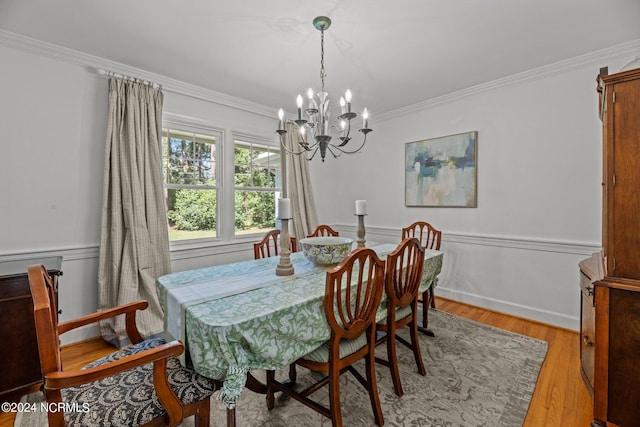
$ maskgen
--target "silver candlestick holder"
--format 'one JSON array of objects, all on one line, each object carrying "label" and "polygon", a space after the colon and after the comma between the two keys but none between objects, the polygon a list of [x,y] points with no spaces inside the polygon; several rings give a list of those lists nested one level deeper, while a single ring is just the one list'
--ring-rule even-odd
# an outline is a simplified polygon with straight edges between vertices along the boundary
[{"label": "silver candlestick holder", "polygon": [[279,262],[276,268],[276,276],[286,276],[294,274],[294,268],[290,260],[290,242],[289,227],[288,225],[290,218],[278,218],[281,222],[280,249],[280,257]]},{"label": "silver candlestick holder", "polygon": [[364,218],[367,214],[355,214],[358,218],[357,233],[357,248],[364,248],[366,240],[365,239],[365,233]]}]

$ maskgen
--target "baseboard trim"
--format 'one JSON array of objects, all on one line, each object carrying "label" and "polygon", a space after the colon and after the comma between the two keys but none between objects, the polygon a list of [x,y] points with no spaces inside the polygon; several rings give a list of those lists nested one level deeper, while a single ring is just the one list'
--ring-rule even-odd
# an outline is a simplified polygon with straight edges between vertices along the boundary
[{"label": "baseboard trim", "polygon": [[442,286],[438,286],[435,291],[436,297],[440,296],[444,298],[492,310],[498,312],[512,315],[564,328],[573,331],[578,331],[580,328],[580,319],[577,317],[523,305],[511,302],[487,297],[462,291],[450,289]]}]

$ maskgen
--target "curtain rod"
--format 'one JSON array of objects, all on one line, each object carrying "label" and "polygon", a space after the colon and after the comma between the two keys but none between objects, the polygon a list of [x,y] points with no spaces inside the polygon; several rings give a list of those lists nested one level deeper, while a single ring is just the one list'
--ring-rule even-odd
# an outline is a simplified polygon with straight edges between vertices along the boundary
[{"label": "curtain rod", "polygon": [[158,83],[153,82],[146,80],[118,73],[102,69],[96,69],[97,73],[100,75],[104,75],[108,77],[114,77],[126,80],[132,81],[151,86],[156,89],[162,89],[162,86]]}]

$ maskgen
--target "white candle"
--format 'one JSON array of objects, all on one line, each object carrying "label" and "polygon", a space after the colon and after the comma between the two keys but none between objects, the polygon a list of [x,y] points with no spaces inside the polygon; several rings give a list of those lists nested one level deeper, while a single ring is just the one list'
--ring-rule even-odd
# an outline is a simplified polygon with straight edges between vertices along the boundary
[{"label": "white candle", "polygon": [[278,130],[283,130],[284,128],[284,113],[283,109],[279,109],[278,114],[279,121],[279,125]]},{"label": "white candle", "polygon": [[356,215],[365,215],[366,213],[366,200],[356,200],[355,204],[356,208]]},{"label": "white candle", "polygon": [[363,112],[363,129],[367,129],[368,127],[368,120],[369,114],[367,109],[365,108]]},{"label": "white candle", "polygon": [[340,103],[341,110],[341,114],[345,114],[346,112],[346,102],[344,98],[345,97],[341,97],[339,101]]},{"label": "white candle", "polygon": [[307,95],[309,102],[309,109],[313,109],[313,98],[314,94],[312,89],[310,88],[309,87],[307,94]]},{"label": "white candle", "polygon": [[298,120],[301,120],[302,114],[301,114],[302,112],[303,100],[301,95],[299,93],[296,100],[297,106],[297,116]]},{"label": "white candle", "polygon": [[346,105],[347,112],[351,112],[351,107],[352,93],[347,89],[345,93],[345,97]]},{"label": "white candle", "polygon": [[291,210],[290,199],[286,198],[282,198],[278,199],[278,214],[279,218],[284,219],[290,219],[291,217]]}]

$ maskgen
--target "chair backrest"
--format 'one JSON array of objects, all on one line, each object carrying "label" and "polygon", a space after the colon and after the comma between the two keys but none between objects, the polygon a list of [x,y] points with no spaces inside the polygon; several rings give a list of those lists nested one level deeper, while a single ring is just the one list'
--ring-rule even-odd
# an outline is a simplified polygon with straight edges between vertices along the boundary
[{"label": "chair backrest", "polygon": [[402,229],[402,238],[404,239],[408,237],[417,237],[421,245],[426,249],[440,250],[441,238],[441,232],[426,222],[418,221],[405,228]]},{"label": "chair backrest", "polygon": [[33,300],[35,327],[40,360],[41,369],[43,375],[53,372],[62,371],[62,366],[60,352],[57,315],[53,280],[49,275],[46,269],[43,265],[33,265],[28,267],[28,276]]},{"label": "chair backrest", "polygon": [[416,300],[422,279],[422,275],[424,267],[424,249],[417,238],[411,237],[403,240],[394,251],[387,255],[385,271],[385,284],[388,300],[388,305],[389,309],[406,307]]},{"label": "chair backrest", "polygon": [[[254,258],[259,259],[278,255],[280,250],[280,244],[279,242],[280,230],[272,230],[266,233],[261,241],[257,243],[254,243]],[[290,252],[297,252],[297,239],[294,237],[290,237]]]},{"label": "chair backrest", "polygon": [[352,252],[337,266],[327,272],[326,277],[324,305],[325,314],[331,330],[331,345],[337,345],[340,339],[355,339],[364,333],[375,321],[376,313],[379,307],[384,289],[384,273],[385,261],[381,260],[371,248],[361,248]]},{"label": "chair backrest", "polygon": [[330,226],[326,225],[318,225],[312,233],[307,236],[308,237],[330,236],[339,236],[339,232],[334,230]]}]

